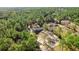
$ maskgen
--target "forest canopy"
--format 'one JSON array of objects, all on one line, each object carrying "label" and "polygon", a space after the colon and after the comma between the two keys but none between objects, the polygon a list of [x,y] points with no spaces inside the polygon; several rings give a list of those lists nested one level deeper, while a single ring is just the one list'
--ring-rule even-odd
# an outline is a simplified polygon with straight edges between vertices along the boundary
[{"label": "forest canopy", "polygon": [[[60,45],[63,45],[63,50],[64,48],[64,46],[68,48],[67,50],[79,50],[79,37],[79,33],[76,28],[78,28],[79,24],[79,8],[69,8],[59,7],[61,8],[55,7],[48,7],[50,8],[46,7],[47,8],[43,7],[43,8],[41,7],[37,8],[39,7],[34,8],[36,7],[32,8],[33,7],[27,8],[28,7],[24,8],[26,7],[9,8],[5,7],[7,8],[0,8],[0,50],[3,51],[39,51],[40,49],[38,42],[37,43],[38,33],[40,33],[42,31],[50,31],[56,35],[57,35],[60,40]],[[69,21],[75,24],[74,26],[72,23],[72,26],[68,25],[69,26],[71,27],[69,27],[65,28],[66,26],[64,27],[64,31],[63,28],[58,24],[62,24],[63,21],[61,20],[68,20],[65,22]],[[57,26],[59,27],[56,27],[53,29],[48,26],[49,22],[50,24],[51,22],[59,25]],[[35,31],[32,34],[31,30]],[[74,34],[72,33],[77,33],[78,35]],[[36,25],[37,27],[37,28],[35,27]],[[65,31],[66,29],[67,31],[67,32]]]}]

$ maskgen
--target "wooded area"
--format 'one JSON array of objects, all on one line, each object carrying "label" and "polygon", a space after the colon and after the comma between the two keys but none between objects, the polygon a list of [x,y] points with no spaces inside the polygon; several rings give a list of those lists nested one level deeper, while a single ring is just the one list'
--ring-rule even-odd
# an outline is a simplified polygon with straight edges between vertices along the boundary
[{"label": "wooded area", "polygon": [[64,51],[62,50],[67,51],[78,51],[79,49],[79,8],[73,8],[75,7],[69,8],[71,7],[67,8],[61,7],[60,8],[56,7],[51,7],[47,8],[49,7],[44,8],[46,7],[40,8],[42,7],[38,8],[39,7],[30,8],[32,7],[28,8],[27,7],[25,8],[20,7],[14,8],[9,8],[5,7],[7,8],[0,8],[0,51],[45,51],[43,50],[48,51]]}]

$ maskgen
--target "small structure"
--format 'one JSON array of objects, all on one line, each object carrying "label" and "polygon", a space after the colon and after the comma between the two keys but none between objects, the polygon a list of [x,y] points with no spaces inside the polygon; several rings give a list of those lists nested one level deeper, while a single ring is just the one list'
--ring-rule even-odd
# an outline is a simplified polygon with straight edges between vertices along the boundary
[{"label": "small structure", "polygon": [[49,31],[53,31],[54,27],[55,27],[59,24],[53,23],[48,23],[47,27],[48,25],[48,29]]},{"label": "small structure", "polygon": [[70,25],[70,21],[68,20],[61,20],[61,25],[68,26],[69,23]]},{"label": "small structure", "polygon": [[54,27],[58,25],[55,23],[49,23],[48,26],[50,27]]},{"label": "small structure", "polygon": [[29,25],[28,27],[31,33],[32,32],[33,32],[37,34],[43,30],[43,28],[41,28],[36,22],[34,25],[33,23],[30,27]]},{"label": "small structure", "polygon": [[36,34],[40,33],[43,29],[41,28],[32,28],[32,32],[36,33]]}]

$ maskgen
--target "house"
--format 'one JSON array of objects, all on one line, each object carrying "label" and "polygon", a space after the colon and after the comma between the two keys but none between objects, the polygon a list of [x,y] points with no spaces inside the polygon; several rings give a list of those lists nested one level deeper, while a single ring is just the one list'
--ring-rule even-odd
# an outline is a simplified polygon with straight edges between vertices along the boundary
[{"label": "house", "polygon": [[43,29],[44,28],[32,28],[32,32],[36,33],[36,34],[40,33]]},{"label": "house", "polygon": [[67,25],[71,23],[70,22],[69,20],[61,20],[61,25],[69,26]]},{"label": "house", "polygon": [[32,32],[33,32],[37,34],[43,30],[43,28],[42,28],[36,23],[34,24],[32,24],[31,27],[29,25],[28,27],[31,33]]},{"label": "house", "polygon": [[58,25],[55,23],[50,23],[46,26],[48,26],[48,30],[50,31],[54,31],[52,30]]}]

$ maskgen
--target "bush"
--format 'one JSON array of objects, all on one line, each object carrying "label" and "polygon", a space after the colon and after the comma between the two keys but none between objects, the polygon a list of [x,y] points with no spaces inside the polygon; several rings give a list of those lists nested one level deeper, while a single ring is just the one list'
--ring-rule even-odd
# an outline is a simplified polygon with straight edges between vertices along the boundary
[{"label": "bush", "polygon": [[7,51],[9,47],[13,44],[13,42],[11,38],[0,38],[0,50]]}]

